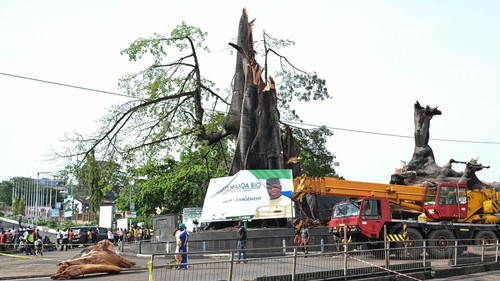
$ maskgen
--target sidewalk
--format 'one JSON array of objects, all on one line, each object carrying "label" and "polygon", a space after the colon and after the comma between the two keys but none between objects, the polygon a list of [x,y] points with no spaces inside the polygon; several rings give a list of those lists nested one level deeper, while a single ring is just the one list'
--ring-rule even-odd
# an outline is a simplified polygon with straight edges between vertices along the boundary
[{"label": "sidewalk", "polygon": [[[84,249],[81,247],[75,249],[71,249],[67,251],[59,251],[45,252],[43,257],[28,256],[23,253],[5,254],[0,252],[0,271],[1,273],[0,280],[5,280],[40,277],[49,277],[58,270],[57,264],[65,260],[71,259],[80,253]],[[126,270],[147,270],[147,264],[149,260],[149,256],[139,257],[134,254],[123,253],[122,256],[137,263],[135,267]],[[117,250],[116,246],[113,250]]]}]

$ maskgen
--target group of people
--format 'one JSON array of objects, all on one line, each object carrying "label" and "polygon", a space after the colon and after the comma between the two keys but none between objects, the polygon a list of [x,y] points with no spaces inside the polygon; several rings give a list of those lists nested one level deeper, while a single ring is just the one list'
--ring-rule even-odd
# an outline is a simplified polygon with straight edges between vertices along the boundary
[{"label": "group of people", "polygon": [[13,229],[15,228],[4,230],[2,227],[0,234],[0,251],[7,251],[11,250],[24,252],[27,254],[25,255],[43,256],[44,249],[50,251],[54,250],[53,244],[48,236],[42,237],[38,230],[31,229],[30,227],[22,228]]},{"label": "group of people", "polygon": [[127,231],[127,229],[121,229],[117,231],[117,233],[121,230],[122,234],[122,235],[125,239],[126,242],[130,242],[146,240],[150,240],[152,235],[152,231],[151,228],[146,225],[146,226],[143,227],[139,226],[132,227],[130,231]]},{"label": "group of people", "polygon": [[74,234],[73,230],[69,228],[66,228],[61,230],[59,229],[56,230],[56,249],[59,245],[60,247],[60,251],[66,250],[74,248],[73,241],[75,237]]},{"label": "group of people", "polygon": [[189,234],[184,223],[180,223],[179,226],[174,229],[173,234],[175,236],[176,240],[176,249],[175,251],[176,255],[176,259],[178,266],[177,270],[187,270],[188,257],[187,252],[187,247],[189,238]]}]

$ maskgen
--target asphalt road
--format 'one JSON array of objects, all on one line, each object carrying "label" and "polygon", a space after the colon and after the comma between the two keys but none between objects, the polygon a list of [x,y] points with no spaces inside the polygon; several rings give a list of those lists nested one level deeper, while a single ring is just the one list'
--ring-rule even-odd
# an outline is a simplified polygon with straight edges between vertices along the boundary
[{"label": "asphalt road", "polygon": [[[51,280],[50,275],[57,271],[57,264],[61,261],[73,258],[80,252],[82,247],[65,251],[61,251],[45,252],[43,258],[35,258],[31,256],[27,256],[23,253],[15,253],[12,255],[6,255],[0,254],[0,280]],[[138,266],[133,270],[124,270],[119,275],[99,274],[88,275],[75,279],[78,280],[129,280],[133,281],[148,280],[148,273],[145,269],[149,260],[149,257],[138,257],[131,253],[125,253],[124,256],[136,262]],[[459,275],[446,278],[434,278],[430,280],[445,281],[449,281],[450,279],[459,280],[487,281],[494,280],[500,280],[500,271],[490,271],[463,275]],[[13,227],[17,228],[17,224],[13,224],[5,221],[3,221],[0,226],[6,229]],[[55,242],[55,234],[42,231],[42,235],[48,235]]]},{"label": "asphalt road", "polygon": [[440,281],[461,280],[476,281],[493,281],[500,280],[500,273],[497,271],[490,271],[488,272],[475,273],[473,274],[461,275],[445,278],[437,278],[431,280]]},{"label": "asphalt road", "polygon": [[[0,254],[0,280],[51,280],[49,276],[56,272],[58,268],[57,264],[63,261],[74,257],[79,254],[82,249],[81,247],[74,249],[70,249],[66,251],[60,251],[44,252],[43,257],[39,257],[27,256],[23,253]],[[145,270],[149,259],[146,257],[137,257],[133,255],[124,256],[136,262],[136,267],[131,270],[124,270],[120,275],[122,280],[148,280],[148,272],[143,270]],[[105,274],[97,275],[88,275],[84,277],[78,278],[78,280],[116,280],[117,276]]]}]

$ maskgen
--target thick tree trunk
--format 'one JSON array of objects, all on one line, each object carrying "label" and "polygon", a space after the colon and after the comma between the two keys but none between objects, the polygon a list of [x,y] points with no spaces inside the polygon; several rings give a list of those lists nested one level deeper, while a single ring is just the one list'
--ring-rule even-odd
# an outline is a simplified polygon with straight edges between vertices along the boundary
[{"label": "thick tree trunk", "polygon": [[233,88],[233,97],[227,118],[224,123],[225,128],[234,132],[235,140],[235,154],[231,166],[229,174],[233,175],[243,169],[285,169],[285,164],[277,104],[276,89],[271,77],[267,86],[261,77],[263,69],[257,64],[253,47],[252,22],[248,21],[247,13],[244,9],[239,25],[237,45],[231,44],[238,52],[237,57],[234,83]]},{"label": "thick tree trunk", "polygon": [[[246,78],[244,65],[248,63],[245,56],[237,55],[233,86],[232,97],[230,106],[229,111],[225,120],[223,126],[227,131],[232,132],[235,139],[237,138],[239,132],[241,108],[244,93],[245,89],[245,82]],[[244,10],[240,20],[238,30],[237,46],[249,46],[249,26],[247,14]]]},{"label": "thick tree trunk", "polygon": [[414,116],[415,132],[414,130],[415,147],[413,156],[411,160],[408,164],[408,169],[412,171],[416,171],[417,175],[429,175],[435,173],[439,168],[435,161],[434,155],[432,149],[428,144],[429,140],[430,126],[430,121],[434,115],[441,115],[441,111],[436,108],[431,108],[428,106],[423,109],[417,100],[414,106]]},{"label": "thick tree trunk", "polygon": [[[399,169],[398,173],[391,175],[391,183],[407,185],[419,185],[425,182],[466,182],[469,189],[496,188],[500,187],[500,183],[485,183],[479,180],[475,174],[476,171],[490,167],[468,161],[456,161],[452,158],[443,167],[436,165],[433,151],[429,145],[430,131],[430,121],[433,116],[442,114],[436,107],[432,108],[427,105],[424,109],[417,100],[414,106],[415,140],[415,147],[412,159],[403,169]],[[464,172],[457,172],[451,168],[453,163],[466,164]]]}]

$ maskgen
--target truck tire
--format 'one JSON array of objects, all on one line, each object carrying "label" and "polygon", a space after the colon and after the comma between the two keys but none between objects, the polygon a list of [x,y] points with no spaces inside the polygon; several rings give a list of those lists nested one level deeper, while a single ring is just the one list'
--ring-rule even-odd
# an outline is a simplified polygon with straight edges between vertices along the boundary
[{"label": "truck tire", "polygon": [[391,250],[391,253],[395,254],[397,257],[401,258],[418,259],[422,253],[423,235],[416,229],[412,228],[408,228],[405,230],[400,230],[399,233],[403,235],[406,231],[406,236],[404,241],[400,241],[394,244],[394,250]]},{"label": "truck tire", "polygon": [[493,231],[485,230],[481,230],[483,231],[478,231],[474,236],[474,244],[478,245],[482,245],[483,241],[484,241],[485,244],[494,244],[497,242],[498,238],[498,237]]},{"label": "truck tire", "polygon": [[427,245],[429,246],[429,250],[431,258],[436,258],[440,259],[453,257],[454,253],[454,240],[456,239],[454,235],[451,231],[444,229],[440,229],[438,230],[434,230],[429,234],[428,239]]}]

